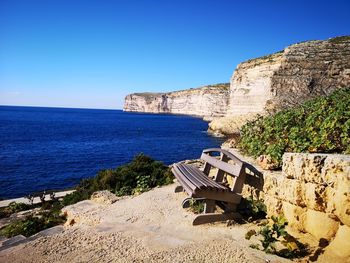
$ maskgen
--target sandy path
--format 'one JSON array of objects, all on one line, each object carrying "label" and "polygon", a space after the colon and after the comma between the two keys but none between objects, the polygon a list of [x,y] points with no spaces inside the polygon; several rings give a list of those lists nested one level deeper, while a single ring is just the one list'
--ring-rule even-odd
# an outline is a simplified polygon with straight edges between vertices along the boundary
[{"label": "sandy path", "polygon": [[72,226],[67,226],[63,232],[49,236],[41,237],[29,242],[15,246],[0,252],[0,262],[266,262],[267,258],[271,262],[288,262],[286,260],[266,254],[248,247],[248,242],[243,238],[248,226],[237,225],[229,227],[223,224],[192,226],[193,214],[181,208],[181,202],[185,195],[173,193],[174,185],[155,189],[136,197],[129,197],[110,205],[97,204],[91,201],[85,201],[66,208],[71,220],[73,217],[76,223]]}]

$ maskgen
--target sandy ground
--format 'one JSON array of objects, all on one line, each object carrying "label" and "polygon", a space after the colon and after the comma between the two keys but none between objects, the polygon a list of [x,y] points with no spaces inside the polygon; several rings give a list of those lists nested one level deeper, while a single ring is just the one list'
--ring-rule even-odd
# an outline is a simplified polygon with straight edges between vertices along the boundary
[{"label": "sandy ground", "polygon": [[58,233],[40,237],[0,251],[0,262],[241,262],[291,262],[280,258],[249,248],[249,242],[243,238],[249,226],[245,225],[238,225],[228,226],[224,223],[220,223],[196,226],[192,226],[192,221],[195,215],[181,208],[181,201],[187,196],[183,193],[174,193],[175,184],[156,189],[135,197],[128,197],[109,205],[101,204],[91,201],[84,201],[66,208],[70,220],[74,219],[75,224],[66,227]]}]

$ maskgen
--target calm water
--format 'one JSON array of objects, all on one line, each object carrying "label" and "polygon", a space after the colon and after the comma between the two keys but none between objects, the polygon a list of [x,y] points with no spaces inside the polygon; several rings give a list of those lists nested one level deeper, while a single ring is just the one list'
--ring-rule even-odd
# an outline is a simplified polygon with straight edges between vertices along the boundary
[{"label": "calm water", "polygon": [[33,192],[52,189],[62,189],[76,185],[81,178],[94,176],[99,169],[112,168],[130,161],[135,154],[142,152],[168,164],[185,159],[198,158],[203,148],[219,146],[222,141],[206,134],[207,123],[197,118],[185,116],[127,113],[117,110],[100,110],[78,109],[0,106],[0,198],[9,198],[23,196]]}]

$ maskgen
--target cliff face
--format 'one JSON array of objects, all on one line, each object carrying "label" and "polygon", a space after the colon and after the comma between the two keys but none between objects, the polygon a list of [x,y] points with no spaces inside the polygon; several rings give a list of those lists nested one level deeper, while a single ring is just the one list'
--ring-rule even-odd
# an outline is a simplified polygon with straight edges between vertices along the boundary
[{"label": "cliff face", "polygon": [[166,93],[137,93],[126,96],[124,107],[124,111],[159,113],[165,113],[182,114],[195,115],[205,117],[217,117],[225,115],[228,107],[229,99],[229,84],[216,84],[218,85],[205,86],[200,88]]},{"label": "cliff face", "polygon": [[336,89],[350,85],[350,37],[341,37],[323,41],[310,41],[289,46],[281,52],[260,58],[255,59],[239,64],[232,77],[230,87],[231,91],[228,115],[240,115],[250,113],[265,113],[277,111],[281,109],[297,105],[305,101],[313,98],[317,96],[327,95]]},{"label": "cliff face", "polygon": [[187,114],[208,117],[223,117],[226,119],[216,119],[208,126],[213,132],[226,134],[235,133],[248,119],[252,118],[257,114],[267,114],[300,104],[317,96],[327,95],[338,88],[350,86],[350,36],[346,37],[339,37],[323,41],[310,41],[292,45],[277,53],[244,62],[238,65],[232,76],[229,89],[227,85],[219,85],[207,86],[200,88],[168,93],[145,93],[128,95],[125,100],[124,111]]}]

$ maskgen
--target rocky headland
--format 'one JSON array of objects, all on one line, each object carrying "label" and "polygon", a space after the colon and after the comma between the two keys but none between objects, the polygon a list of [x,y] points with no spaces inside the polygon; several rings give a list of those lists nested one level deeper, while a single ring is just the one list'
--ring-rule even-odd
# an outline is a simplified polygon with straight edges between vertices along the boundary
[{"label": "rocky headland", "polygon": [[182,114],[199,116],[204,117],[220,117],[225,116],[228,108],[229,98],[229,83],[223,83],[221,84],[210,85],[192,89],[177,91],[166,93],[136,93],[128,95],[125,97],[124,111],[137,112],[162,113]]},{"label": "rocky headland", "polygon": [[248,120],[252,118],[257,114],[270,114],[289,107],[293,107],[315,97],[328,95],[336,89],[350,85],[350,37],[338,37],[325,40],[308,41],[289,46],[280,52],[240,63],[234,71],[230,81],[230,85],[208,86],[200,88],[168,93],[140,93],[127,95],[125,99],[124,110],[129,111],[198,115],[204,117],[218,117],[209,124],[209,130],[216,133],[233,134]]}]

